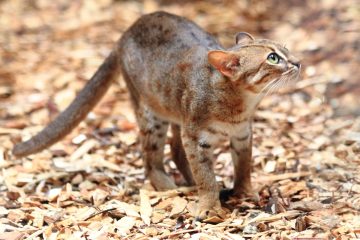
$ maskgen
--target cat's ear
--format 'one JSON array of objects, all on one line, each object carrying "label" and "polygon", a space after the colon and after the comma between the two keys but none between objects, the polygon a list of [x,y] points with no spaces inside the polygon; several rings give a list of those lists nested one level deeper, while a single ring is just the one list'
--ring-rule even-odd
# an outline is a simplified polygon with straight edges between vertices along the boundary
[{"label": "cat's ear", "polygon": [[235,38],[236,42],[236,44],[241,44],[254,40],[254,37],[250,34],[246,32],[241,32],[237,33]]},{"label": "cat's ear", "polygon": [[239,61],[239,57],[237,56],[233,53],[225,51],[218,50],[208,51],[208,62],[225,76],[232,78],[234,77],[240,65]]}]

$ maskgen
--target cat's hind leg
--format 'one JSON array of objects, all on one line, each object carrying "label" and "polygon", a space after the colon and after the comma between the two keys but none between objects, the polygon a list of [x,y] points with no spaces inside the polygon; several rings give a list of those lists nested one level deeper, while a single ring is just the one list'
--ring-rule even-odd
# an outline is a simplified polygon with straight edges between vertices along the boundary
[{"label": "cat's hind leg", "polygon": [[144,166],[146,175],[149,179],[152,185],[158,190],[166,190],[176,188],[174,181],[167,175],[165,171],[163,162],[164,152],[164,147],[166,138],[166,134],[168,129],[169,123],[157,117],[150,109],[145,106],[140,106],[136,111],[136,115],[140,130],[140,140],[142,147],[142,154]]}]

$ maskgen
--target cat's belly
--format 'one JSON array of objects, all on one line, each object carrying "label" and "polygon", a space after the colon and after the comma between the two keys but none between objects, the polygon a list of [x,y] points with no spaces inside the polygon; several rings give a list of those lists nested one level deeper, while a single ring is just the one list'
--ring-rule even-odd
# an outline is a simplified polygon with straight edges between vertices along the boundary
[{"label": "cat's belly", "polygon": [[249,120],[244,120],[244,121],[237,124],[232,124],[224,122],[217,121],[213,121],[209,123],[206,127],[202,129],[200,133],[200,137],[199,141],[201,142],[202,141],[217,145],[221,142],[225,141],[232,137],[234,137],[238,139],[246,139],[250,136],[251,132],[251,125]]},{"label": "cat's belly", "polygon": [[208,125],[208,128],[212,129],[224,135],[226,135],[230,137],[234,136],[239,137],[244,137],[249,134],[251,130],[250,128],[250,124],[248,119],[243,119],[245,120],[237,124],[233,124],[225,122],[216,121],[210,122],[212,123]]},{"label": "cat's belly", "polygon": [[169,122],[174,123],[181,125],[181,113],[179,109],[174,106],[170,104],[166,104],[158,99],[157,97],[148,97],[143,99],[143,104],[145,105],[158,117]]}]

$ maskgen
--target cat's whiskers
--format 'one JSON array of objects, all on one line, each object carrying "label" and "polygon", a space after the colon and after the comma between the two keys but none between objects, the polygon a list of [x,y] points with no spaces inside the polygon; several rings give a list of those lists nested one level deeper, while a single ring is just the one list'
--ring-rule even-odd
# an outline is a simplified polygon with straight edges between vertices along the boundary
[{"label": "cat's whiskers", "polygon": [[294,68],[292,68],[282,73],[280,77],[270,81],[270,82],[266,84],[259,94],[259,96],[264,97],[273,92],[284,87],[286,87],[294,80],[298,79],[299,75],[299,71],[295,71],[297,70]]},{"label": "cat's whiskers", "polygon": [[291,68],[281,74],[281,76],[287,75],[288,74],[295,69]]},{"label": "cat's whiskers", "polygon": [[260,97],[265,97],[268,93],[269,91],[276,82],[278,79],[279,78],[275,79],[274,79],[267,83],[263,89],[262,89],[258,95]]},{"label": "cat's whiskers", "polygon": [[276,91],[283,87],[283,85],[285,81],[283,78],[280,78],[275,87],[273,90],[274,93]]},{"label": "cat's whiskers", "polygon": [[[276,87],[280,80],[280,78],[277,78],[270,82],[270,84],[265,87],[264,90],[266,90],[265,94],[262,96],[265,97],[270,93],[273,92],[273,91]],[[268,88],[267,90],[265,89]]]},{"label": "cat's whiskers", "polygon": [[295,69],[296,68],[291,68],[291,69],[287,71],[282,74],[280,82],[281,81],[283,83],[281,87],[279,88],[286,88],[290,85],[294,85],[292,83],[296,81],[299,77],[300,73],[301,72]]}]

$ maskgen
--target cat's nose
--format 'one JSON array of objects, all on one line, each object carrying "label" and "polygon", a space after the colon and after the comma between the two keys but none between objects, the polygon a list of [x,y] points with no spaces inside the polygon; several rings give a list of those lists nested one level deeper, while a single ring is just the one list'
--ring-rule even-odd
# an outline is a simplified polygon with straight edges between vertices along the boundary
[{"label": "cat's nose", "polygon": [[298,68],[296,69],[300,69],[301,67],[300,60],[297,58],[293,56],[289,56],[288,59],[288,63],[289,63],[294,66]]},{"label": "cat's nose", "polygon": [[294,62],[296,63],[291,63],[299,69],[301,68],[301,66],[300,62]]},{"label": "cat's nose", "polygon": [[299,69],[301,68],[301,66],[300,61],[296,60],[289,61],[291,64]]}]

